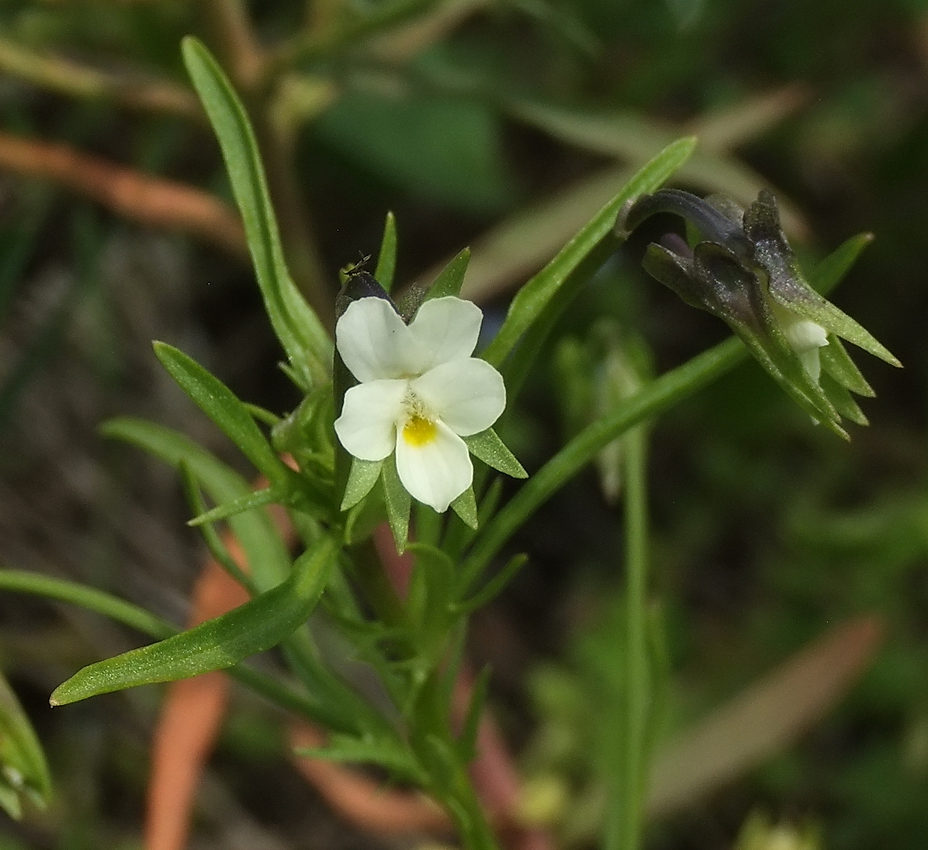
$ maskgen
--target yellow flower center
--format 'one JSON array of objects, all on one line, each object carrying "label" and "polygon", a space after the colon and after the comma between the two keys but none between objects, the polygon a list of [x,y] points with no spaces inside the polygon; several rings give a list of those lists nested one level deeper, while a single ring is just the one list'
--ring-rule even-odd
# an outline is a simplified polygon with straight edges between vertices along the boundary
[{"label": "yellow flower center", "polygon": [[405,441],[410,445],[417,448],[428,444],[435,440],[437,433],[437,425],[432,421],[423,417],[414,415],[405,424],[402,429],[402,435]]}]

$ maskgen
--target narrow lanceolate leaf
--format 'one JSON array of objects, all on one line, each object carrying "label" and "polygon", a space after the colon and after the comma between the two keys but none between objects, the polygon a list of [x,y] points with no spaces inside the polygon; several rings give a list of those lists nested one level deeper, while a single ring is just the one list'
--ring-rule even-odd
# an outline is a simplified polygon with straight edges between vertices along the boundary
[{"label": "narrow lanceolate leaf", "polygon": [[268,316],[287,354],[291,366],[306,388],[326,382],[331,358],[331,341],[317,316],[307,303],[293,282],[287,269],[278,229],[256,140],[245,110],[228,80],[208,50],[196,38],[186,37],[182,44],[183,57],[189,74],[220,144],[235,198],[241,213],[249,247]]},{"label": "narrow lanceolate leaf", "polygon": [[297,559],[290,577],[282,584],[259,595],[235,610],[167,639],[85,667],[55,690],[50,701],[53,706],[71,703],[97,695],[145,684],[172,681],[231,666],[254,654],[268,649],[280,643],[305,621],[317,603],[337,558],[337,548],[331,538],[322,538],[313,549]]},{"label": "narrow lanceolate leaf", "polygon": [[528,474],[517,459],[499,437],[494,430],[491,428],[477,434],[463,438],[472,454],[492,468],[515,478],[527,478]]},{"label": "narrow lanceolate leaf", "polygon": [[390,292],[393,285],[397,258],[398,240],[395,216],[392,212],[388,212],[386,217],[385,224],[376,266],[374,276],[386,292]]},{"label": "narrow lanceolate leaf", "polygon": [[458,297],[460,294],[471,253],[469,248],[464,248],[451,260],[439,274],[430,286],[424,300],[448,296]]},{"label": "narrow lanceolate leaf", "polygon": [[239,448],[252,463],[271,480],[279,480],[289,472],[260,430],[243,402],[217,378],[178,349],[164,343],[156,342],[154,348],[157,357],[178,384]]},{"label": "narrow lanceolate leaf", "polygon": [[522,287],[512,301],[504,324],[484,355],[491,364],[498,367],[555,297],[565,281],[590,254],[613,233],[619,212],[626,203],[642,195],[656,191],[692,153],[697,140],[690,138],[683,138],[671,144],[641,169],[614,198],[609,201],[563,248],[545,267]]},{"label": "narrow lanceolate leaf", "polygon": [[409,520],[411,508],[411,499],[410,495],[401,482],[396,467],[395,458],[391,456],[384,464],[381,478],[388,521],[392,531],[397,552],[401,555],[405,550],[408,542]]},{"label": "narrow lanceolate leaf", "polygon": [[10,817],[18,820],[21,816],[21,798],[25,797],[41,808],[45,808],[51,794],[51,780],[43,750],[31,725],[15,694],[4,677],[0,674],[0,805]]}]

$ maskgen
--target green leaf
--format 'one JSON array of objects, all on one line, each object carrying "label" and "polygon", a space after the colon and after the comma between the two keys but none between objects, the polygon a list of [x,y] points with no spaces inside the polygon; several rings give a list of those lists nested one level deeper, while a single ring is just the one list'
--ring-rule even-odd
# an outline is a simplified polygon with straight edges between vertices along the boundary
[{"label": "green leaf", "polygon": [[294,284],[287,269],[278,229],[256,140],[245,110],[219,65],[201,42],[189,36],[182,41],[183,58],[189,74],[220,144],[234,195],[242,216],[249,248],[269,319],[304,390],[328,380],[332,343],[321,322]]},{"label": "green leaf", "polygon": [[515,556],[481,589],[468,599],[454,606],[454,610],[463,614],[469,614],[485,605],[498,595],[529,560],[528,555],[520,554]]},{"label": "green leaf", "polygon": [[55,690],[51,698],[51,705],[67,704],[97,695],[140,685],[172,681],[231,666],[256,653],[264,651],[280,643],[305,621],[314,608],[337,561],[337,547],[330,538],[325,537],[294,562],[293,573],[284,583],[260,594],[238,608],[170,638],[85,667]]},{"label": "green leaf", "polygon": [[220,504],[192,518],[187,524],[192,527],[196,527],[226,519],[246,511],[271,504],[283,504],[287,502],[289,491],[280,487],[269,487],[251,493],[234,500]]},{"label": "green leaf", "polygon": [[406,746],[396,740],[382,737],[373,740],[353,738],[345,735],[330,735],[326,746],[317,748],[299,748],[294,751],[299,756],[343,763],[362,764],[374,764],[382,767],[406,781],[422,785],[425,780],[421,767],[417,764]]},{"label": "green leaf", "polygon": [[345,511],[352,508],[371,492],[380,477],[385,461],[367,461],[352,457],[351,466],[340,510]]},{"label": "green leaf", "polygon": [[397,233],[395,216],[392,212],[388,212],[386,218],[380,249],[374,274],[374,277],[388,294],[391,290],[394,282],[397,255]]},{"label": "green leaf", "polygon": [[405,551],[408,539],[409,519],[411,508],[411,496],[400,481],[395,462],[395,458],[391,456],[384,464],[381,478],[388,521],[392,531],[397,552],[401,554]]},{"label": "green leaf", "polygon": [[[244,497],[253,492],[247,481],[189,438],[170,429],[146,421],[120,417],[105,423],[100,429],[102,434],[129,442],[149,452],[177,469],[185,463],[213,501],[220,504]],[[279,584],[288,574],[291,562],[287,549],[269,516],[265,510],[254,510],[230,517],[229,523],[244,552],[256,586],[261,591]]]},{"label": "green leaf", "polygon": [[51,795],[51,780],[43,750],[26,714],[5,678],[0,674],[0,804],[10,817],[17,820],[21,817],[21,798],[25,797],[38,807],[45,809]]},{"label": "green leaf", "polygon": [[469,248],[464,248],[451,260],[439,274],[430,286],[425,296],[425,300],[442,297],[451,296],[459,297],[471,253]]},{"label": "green leaf", "polygon": [[517,459],[497,435],[494,429],[490,428],[482,432],[463,438],[470,452],[476,457],[492,468],[512,477],[522,479],[527,478],[528,474]]},{"label": "green leaf", "polygon": [[568,278],[594,250],[612,236],[618,214],[625,204],[641,195],[653,192],[679,168],[692,152],[696,142],[691,138],[683,138],[671,144],[641,169],[614,198],[609,201],[562,249],[545,267],[522,287],[512,301],[504,324],[484,354],[485,360],[498,367],[526,332],[542,315]]},{"label": "green leaf", "polygon": [[252,463],[272,481],[280,481],[289,472],[260,430],[245,405],[217,378],[182,352],[165,343],[154,342],[155,355],[178,384],[187,394],[219,427],[238,447]]},{"label": "green leaf", "polygon": [[466,763],[471,761],[477,756],[477,738],[481,717],[488,693],[491,668],[487,664],[479,673],[473,685],[467,710],[457,744],[461,760]]},{"label": "green leaf", "polygon": [[459,518],[470,528],[476,530],[478,527],[478,515],[476,501],[472,485],[451,502],[450,507]]}]

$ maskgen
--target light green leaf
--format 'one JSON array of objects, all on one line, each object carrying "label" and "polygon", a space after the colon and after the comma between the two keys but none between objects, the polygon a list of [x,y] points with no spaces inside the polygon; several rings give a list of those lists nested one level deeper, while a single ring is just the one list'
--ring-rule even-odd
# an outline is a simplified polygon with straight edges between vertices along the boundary
[{"label": "light green leaf", "polygon": [[325,536],[295,562],[291,576],[278,586],[262,593],[240,607],[189,630],[164,640],[85,667],[55,690],[51,698],[51,705],[67,704],[93,696],[144,684],[172,681],[231,666],[254,654],[275,647],[302,624],[313,610],[337,560],[337,546]]},{"label": "light green leaf", "polygon": [[289,472],[260,430],[245,405],[217,378],[182,352],[165,343],[155,342],[154,349],[157,357],[178,384],[239,448],[252,463],[272,481],[279,481]]},{"label": "light green leaf", "polygon": [[38,807],[45,809],[51,795],[51,780],[43,750],[26,714],[5,678],[0,674],[0,805],[11,818],[18,820],[21,816],[21,798],[25,797]]},{"label": "light green leaf", "polygon": [[287,269],[278,229],[256,140],[245,110],[224,73],[204,45],[196,39],[188,36],[182,41],[182,53],[189,74],[219,141],[235,198],[241,213],[249,247],[268,316],[286,352],[290,365],[299,377],[303,389],[307,390],[328,380],[332,343],[315,312],[311,309],[293,282]]},{"label": "light green leaf", "polygon": [[691,138],[685,138],[672,143],[639,171],[616,196],[611,199],[562,249],[546,266],[520,289],[511,304],[504,324],[484,354],[485,360],[498,367],[526,332],[538,319],[559,292],[565,281],[613,232],[619,212],[627,202],[655,190],[674,173],[692,152],[696,142]]},{"label": "light green leaf", "polygon": [[459,297],[471,253],[469,248],[465,248],[452,259],[438,275],[430,286],[425,296],[425,300],[442,297],[451,296]]},{"label": "light green leaf", "polygon": [[381,244],[374,276],[387,293],[391,291],[394,281],[398,247],[396,221],[393,212],[387,212]]},{"label": "light green leaf", "polygon": [[380,477],[385,461],[367,461],[352,457],[351,466],[340,510],[345,511],[352,508],[371,492]]},{"label": "light green leaf", "polygon": [[286,488],[275,486],[258,490],[234,500],[223,503],[199,514],[187,522],[189,526],[196,527],[206,524],[217,522],[255,508],[277,503],[286,503],[289,493]]},{"label": "light green leaf", "polygon": [[476,457],[492,468],[512,477],[522,479],[527,478],[528,474],[517,459],[498,436],[492,427],[482,432],[463,438],[470,452]]}]

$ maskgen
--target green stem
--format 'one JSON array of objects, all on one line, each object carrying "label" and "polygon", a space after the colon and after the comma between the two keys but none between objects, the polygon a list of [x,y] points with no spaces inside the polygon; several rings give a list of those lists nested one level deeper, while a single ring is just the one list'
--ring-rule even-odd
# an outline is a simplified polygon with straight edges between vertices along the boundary
[{"label": "green stem", "polygon": [[509,538],[536,510],[585,466],[607,444],[646,418],[654,416],[694,393],[742,360],[748,354],[740,341],[732,338],[698,355],[683,365],[663,375],[623,402],[611,413],[584,429],[525,483],[520,490],[483,528],[474,547],[461,566],[461,589],[464,596]]},{"label": "green stem", "polygon": [[644,798],[647,716],[651,699],[651,679],[647,651],[647,621],[648,523],[646,466],[647,462],[647,439],[646,426],[642,425],[630,430],[624,439],[624,468],[625,569],[626,573],[625,606],[624,706],[621,716],[618,769],[614,775],[615,784],[605,825],[604,850],[637,850],[641,845],[642,821],[642,802]]}]

